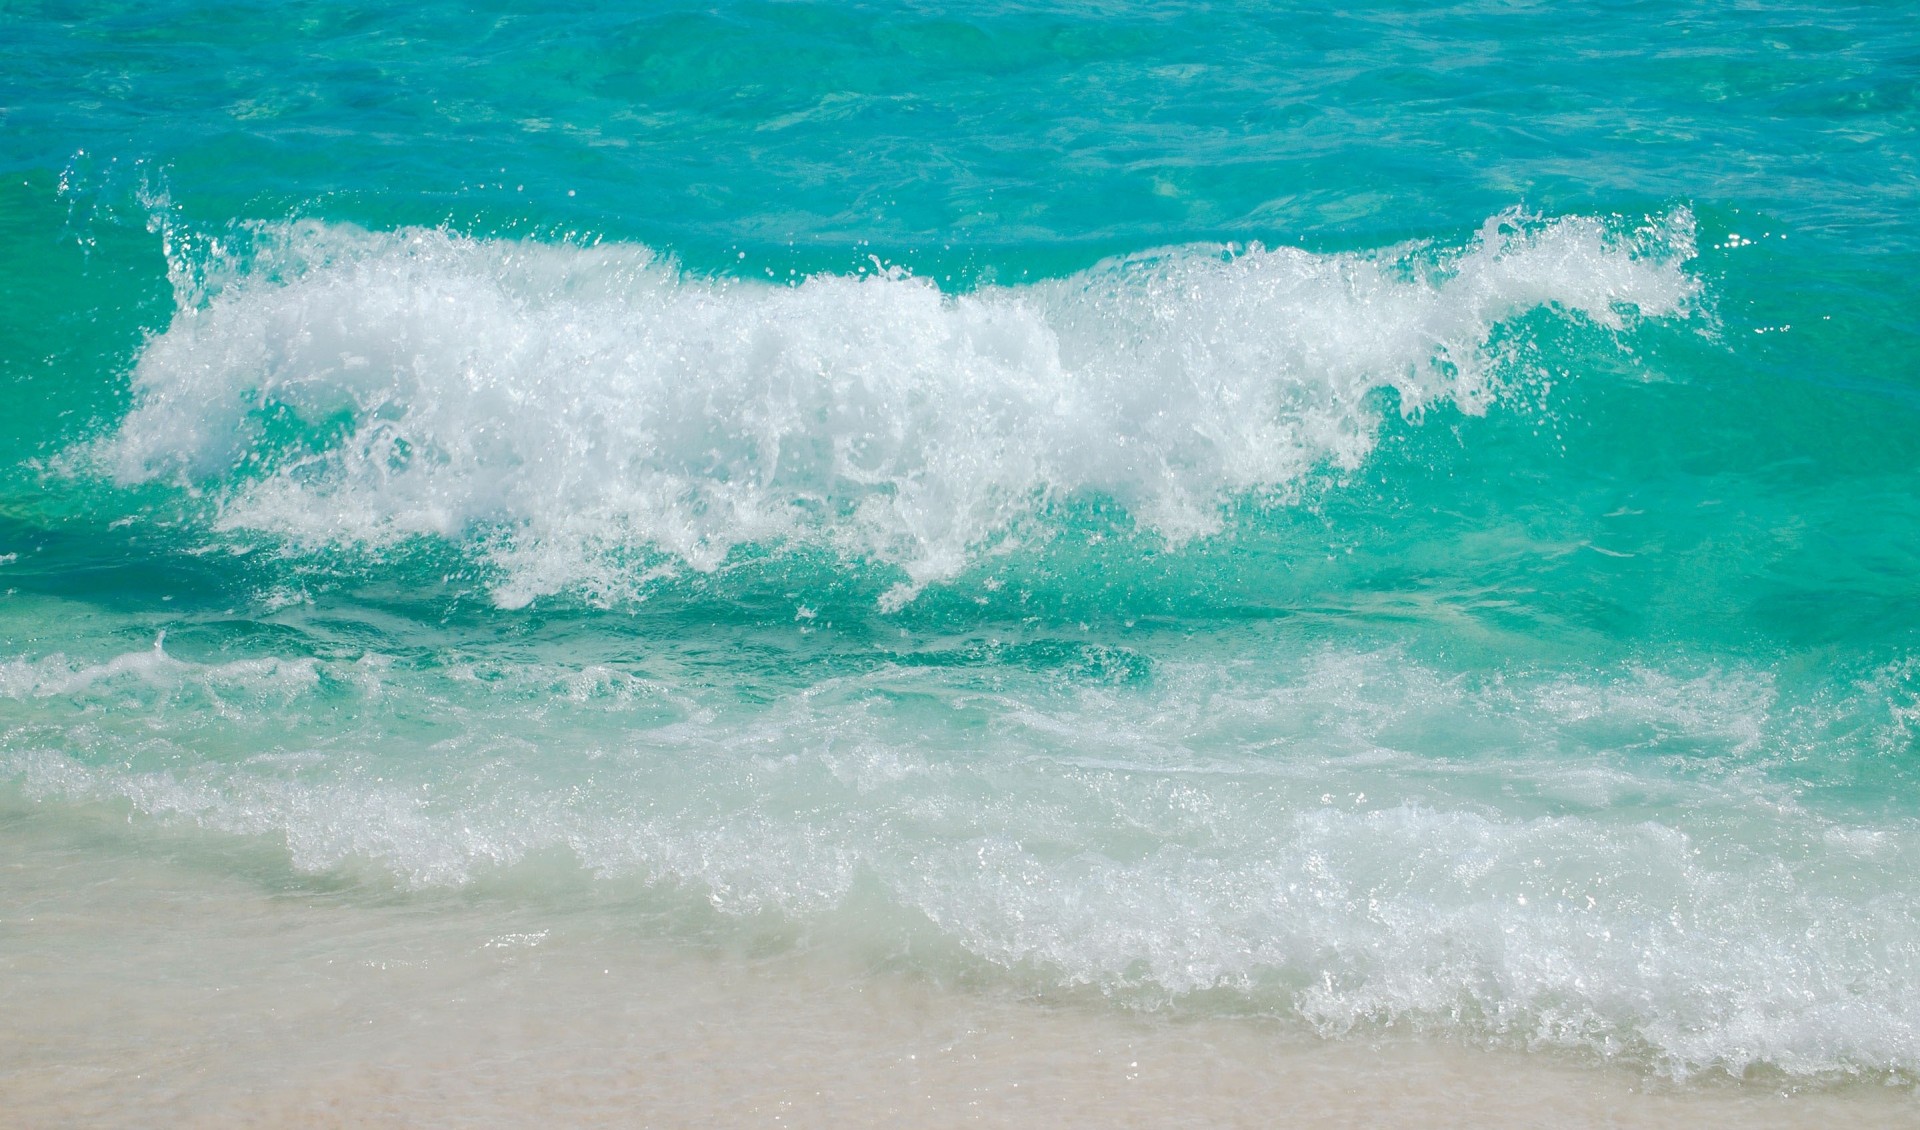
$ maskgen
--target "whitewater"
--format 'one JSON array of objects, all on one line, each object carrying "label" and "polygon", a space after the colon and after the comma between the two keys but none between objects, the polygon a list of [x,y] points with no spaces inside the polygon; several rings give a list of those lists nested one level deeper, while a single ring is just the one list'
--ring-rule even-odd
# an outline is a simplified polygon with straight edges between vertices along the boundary
[{"label": "whitewater", "polygon": [[0,100],[0,1107],[36,1123],[326,1122],[1264,1125],[1284,1110],[1324,1125],[1910,1125],[1920,1091],[1920,424],[1915,25],[1900,9],[1791,3],[1589,11],[1508,3],[1420,9],[789,3],[360,8],[162,2],[82,14],[48,3],[0,12],[18,74]]},{"label": "whitewater", "polygon": [[[608,599],[634,584],[608,565],[621,558],[712,572],[739,546],[814,544],[906,574],[881,600],[892,608],[1015,539],[1023,519],[1052,502],[1099,494],[1170,544],[1217,532],[1228,500],[1276,496],[1315,469],[1357,469],[1373,445],[1384,392],[1411,418],[1439,400],[1476,415],[1504,391],[1551,379],[1502,328],[1542,308],[1618,332],[1632,319],[1679,315],[1691,299],[1692,218],[1683,211],[1633,231],[1586,218],[1493,217],[1466,248],[1401,247],[1364,255],[1313,256],[1293,249],[1177,248],[1102,263],[1069,279],[948,296],[897,267],[771,283],[693,280],[643,247],[480,242],[430,230],[382,234],[312,225],[245,228],[245,254],[219,244],[205,263],[175,263],[179,313],[134,367],[134,409],[99,455],[122,484],[182,474],[224,486],[215,527],[266,532],[297,544],[379,546],[414,536],[492,540],[503,574],[495,600],[510,608],[574,584]],[[266,440],[275,423],[293,442]]]},{"label": "whitewater", "polygon": [[[865,577],[878,599],[785,594],[784,631],[801,641],[837,616],[866,618],[865,632],[814,660],[740,657],[727,674],[694,672],[672,641],[585,663],[580,639],[529,653],[457,638],[404,657],[405,636],[220,662],[178,659],[164,641],[93,663],[61,653],[0,668],[20,738],[4,762],[30,796],[127,802],[146,816],[281,842],[303,872],[374,863],[407,887],[459,886],[555,850],[597,876],[639,876],[665,899],[892,939],[932,932],[936,966],[981,967],[1053,990],[1087,986],[1131,1008],[1159,1008],[1213,992],[1330,1035],[1396,1027],[1635,1058],[1672,1077],[1764,1066],[1798,1075],[1913,1069],[1920,987],[1899,972],[1920,946],[1910,874],[1920,828],[1910,816],[1863,827],[1816,806],[1784,763],[1861,725],[1896,745],[1908,726],[1911,664],[1866,669],[1843,697],[1805,700],[1765,663],[1680,660],[1445,670],[1380,637],[1307,639],[1259,628],[1044,630],[987,617],[929,645],[887,646],[885,626],[932,584],[992,596],[1068,538],[1178,558],[1274,540],[1260,523],[1366,471],[1390,413],[1406,433],[1541,401],[1558,377],[1540,342],[1561,329],[1627,356],[1648,319],[1711,341],[1689,213],[1631,222],[1502,214],[1457,246],[1422,242],[1357,254],[1192,246],[1130,256],[1057,280],[947,294],[897,268],[771,281],[699,278],[643,247],[476,240],[444,231],[252,224],[174,253],[175,315],[133,365],[131,408],[113,432],[51,460],[43,475],[133,489],[169,483],[189,554],[269,558],[268,574],[405,570],[421,553],[456,553],[500,612],[563,602],[630,618],[693,577],[710,603],[811,570]],[[281,583],[256,604],[313,604]]]}]

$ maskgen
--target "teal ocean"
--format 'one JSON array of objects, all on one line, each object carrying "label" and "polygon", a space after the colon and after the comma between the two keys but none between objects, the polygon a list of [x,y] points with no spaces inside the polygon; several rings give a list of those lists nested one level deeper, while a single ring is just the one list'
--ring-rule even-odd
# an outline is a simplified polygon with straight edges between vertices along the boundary
[{"label": "teal ocean", "polygon": [[1617,1063],[1663,1078],[1916,1079],[1920,1062],[1920,21],[1910,3],[1047,4],[669,3],[27,2],[0,18],[0,810],[80,826],[106,814],[211,866],[282,868],[332,898],[417,906],[479,884],[508,901],[619,898],[635,935],[824,950],[911,975],[1118,1010],[1246,1017],[1339,1041],[1393,1033]]}]

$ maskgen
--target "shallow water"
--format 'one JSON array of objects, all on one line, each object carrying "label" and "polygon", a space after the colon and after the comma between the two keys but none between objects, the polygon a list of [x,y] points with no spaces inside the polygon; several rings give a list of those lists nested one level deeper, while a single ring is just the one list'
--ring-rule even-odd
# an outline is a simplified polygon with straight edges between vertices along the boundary
[{"label": "shallow water", "polygon": [[182,851],[213,900],[199,946],[265,897],[405,929],[457,966],[451,931],[588,914],[598,935],[677,962],[716,946],[942,991],[937,1010],[1069,1009],[1090,1030],[1197,1024],[1335,1059],[1390,1039],[1409,1057],[1469,1055],[1675,1087],[1904,1094],[1920,1071],[1919,432],[1915,122],[1920,30],[1901,6],[1297,9],[766,4],[578,10],[179,5],[0,13],[17,58],[0,150],[0,768],[19,883],[57,893],[62,857],[33,845],[125,816],[134,830],[85,856],[91,869]]},{"label": "shallow water", "polygon": [[605,887],[587,896],[551,875],[540,892],[474,886],[432,897],[369,902],[292,872],[258,848],[233,850],[126,826],[110,817],[8,803],[0,816],[20,866],[0,870],[0,892],[20,913],[0,921],[0,998],[12,1023],[0,1029],[0,1084],[10,1120],[25,1125],[288,1125],[524,1125],[529,1119],[577,1125],[1271,1125],[1276,1117],[1331,1126],[1823,1126],[1840,1117],[1859,1127],[1910,1126],[1917,1106],[1910,1086],[1809,1084],[1770,1072],[1742,1083],[1671,1084],[1557,1055],[1461,1048],[1390,1034],[1328,1042],[1248,1017],[1119,1013],[1091,998],[1040,1000],[985,982],[947,982],[829,948],[793,948],[770,937],[636,936],[629,900]]}]

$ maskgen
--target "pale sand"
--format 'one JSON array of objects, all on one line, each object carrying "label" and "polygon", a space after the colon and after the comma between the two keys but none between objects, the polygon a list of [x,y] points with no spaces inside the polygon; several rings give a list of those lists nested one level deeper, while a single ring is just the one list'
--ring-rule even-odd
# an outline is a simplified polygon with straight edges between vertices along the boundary
[{"label": "pale sand", "polygon": [[71,809],[56,823],[15,801],[0,805],[0,1123],[10,1126],[451,1125],[1081,1126],[1670,1127],[1920,1126],[1920,1098],[1911,1087],[1861,1083],[1783,1091],[1781,1083],[1660,1083],[1625,1067],[1411,1040],[1323,1041],[1257,1022],[1140,1017],[1099,1005],[1010,999],[1005,990],[945,987],[782,946],[772,956],[711,952],[613,927],[617,917],[522,897],[336,895],[263,862],[251,877],[175,841],[74,825]]}]

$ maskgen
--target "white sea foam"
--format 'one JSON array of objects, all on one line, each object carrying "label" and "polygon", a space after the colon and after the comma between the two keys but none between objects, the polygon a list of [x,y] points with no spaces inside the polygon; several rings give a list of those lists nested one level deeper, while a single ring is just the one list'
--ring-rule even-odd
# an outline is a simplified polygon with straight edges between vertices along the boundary
[{"label": "white sea foam", "polygon": [[217,700],[224,694],[236,694],[253,701],[263,697],[283,699],[310,692],[319,682],[318,663],[311,658],[285,659],[270,657],[210,665],[184,662],[166,653],[164,631],[149,649],[124,653],[93,664],[57,654],[36,660],[17,658],[0,663],[0,697],[19,699],[42,699],[54,697],[96,698],[120,688],[144,688],[169,693],[192,689]]},{"label": "white sea foam", "polygon": [[[1837,764],[1865,728],[1898,725],[1912,690],[1894,667],[1862,681],[1848,700],[1790,698],[1765,668],[1518,673],[1478,680],[1426,668],[1396,653],[1327,651],[1282,663],[1165,660],[1145,687],[889,667],[820,681],[765,702],[743,702],[718,689],[670,689],[613,668],[470,663],[424,670],[337,660],[302,669],[351,700],[335,715],[326,694],[292,693],[270,666],[200,665],[140,652],[92,665],[61,659],[9,663],[0,708],[0,771],[39,795],[126,800],[154,816],[283,841],[295,866],[315,871],[374,862],[411,886],[455,885],[544,852],[563,851],[600,876],[635,876],[721,911],[861,934],[936,964],[943,952],[1051,987],[1080,986],[1149,1006],[1208,992],[1336,1034],[1393,1025],[1633,1059],[1674,1075],[1763,1065],[1796,1074],[1920,1069],[1920,827],[1911,817],[1808,803],[1808,781],[1771,768],[1794,756]],[[230,714],[160,710],[205,686],[225,688]]]},{"label": "white sea foam", "polygon": [[[1107,262],[1067,279],[952,296],[898,271],[809,278],[793,286],[691,278],[639,245],[568,246],[468,238],[435,229],[380,232],[309,222],[257,227],[237,252],[176,266],[182,297],[172,325],[146,345],[133,374],[135,407],[99,453],[123,482],[179,476],[214,486],[223,526],[278,534],[297,545],[376,546],[419,535],[484,540],[503,569],[495,598],[509,607],[569,586],[609,597],[656,569],[713,569],[741,544],[818,544],[902,571],[889,605],[960,571],[1051,500],[1092,493],[1116,499],[1141,527],[1174,542],[1217,530],[1224,499],[1281,493],[1315,467],[1355,468],[1374,446],[1383,389],[1411,416],[1441,402],[1483,413],[1508,379],[1489,347],[1502,324],[1541,307],[1606,327],[1684,313],[1693,299],[1691,216],[1682,210],[1635,232],[1589,218],[1495,217],[1466,245],[1318,255],[1290,249],[1181,248]],[[297,452],[272,431],[290,415],[310,436]]]}]

